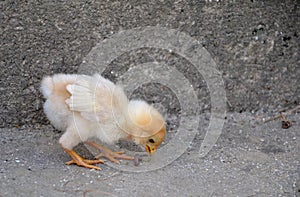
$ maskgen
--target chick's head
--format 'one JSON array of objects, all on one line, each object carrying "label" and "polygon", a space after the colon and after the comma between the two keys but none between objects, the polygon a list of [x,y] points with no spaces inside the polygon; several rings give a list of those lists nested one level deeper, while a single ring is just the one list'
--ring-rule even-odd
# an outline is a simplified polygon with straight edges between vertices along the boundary
[{"label": "chick's head", "polygon": [[165,137],[166,132],[166,128],[165,123],[161,114],[154,108],[150,105],[143,101],[133,100],[135,101],[130,101],[128,111],[130,121],[132,125],[130,132],[130,138],[138,144],[142,145],[148,153],[154,154],[157,149],[163,141]]}]

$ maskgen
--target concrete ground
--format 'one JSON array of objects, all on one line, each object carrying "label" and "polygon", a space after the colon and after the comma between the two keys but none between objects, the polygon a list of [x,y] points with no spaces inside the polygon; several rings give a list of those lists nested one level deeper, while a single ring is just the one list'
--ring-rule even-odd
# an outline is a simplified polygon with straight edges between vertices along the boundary
[{"label": "concrete ground", "polygon": [[[5,0],[0,2],[0,140],[1,151],[0,168],[0,196],[300,196],[299,109],[287,116],[293,126],[283,130],[280,119],[265,123],[261,120],[278,115],[280,111],[284,111],[297,107],[300,102],[300,36],[300,4],[298,0],[277,1],[235,0],[145,1],[94,1],[19,1]],[[226,93],[226,121],[220,136],[209,153],[203,157],[198,156],[200,148],[205,139],[211,113],[214,108],[211,95],[212,90],[207,81],[216,75],[206,76],[196,71],[192,62],[182,57],[175,51],[158,48],[143,48],[129,51],[110,61],[102,75],[116,82],[125,72],[139,65],[149,62],[162,62],[171,68],[176,68],[193,88],[199,105],[199,115],[189,120],[192,125],[199,123],[199,128],[194,139],[182,155],[167,165],[158,169],[146,172],[137,172],[145,166],[158,163],[163,158],[155,157],[149,161],[144,160],[139,166],[134,166],[133,162],[122,161],[120,167],[114,166],[108,162],[101,165],[101,172],[63,164],[69,159],[57,142],[61,134],[51,126],[43,112],[42,105],[44,101],[39,90],[40,82],[43,76],[58,73],[82,73],[82,62],[89,60],[91,51],[97,44],[110,39],[122,31],[149,26],[157,26],[180,31],[200,42],[195,47],[203,46],[215,62],[218,73],[223,79]],[[163,149],[179,134],[180,119],[184,114],[177,95],[169,88],[156,84],[146,84],[136,89],[129,97],[134,98],[142,98],[156,105],[162,111],[166,118],[168,133]],[[94,157],[85,146],[81,145],[75,149],[88,158]],[[173,147],[165,157],[170,157],[178,152],[180,145]],[[120,43],[116,43],[103,51],[117,51]],[[121,144],[117,145],[134,151],[131,146]],[[128,166],[136,172],[126,172]],[[183,100],[192,99],[186,95]],[[127,43],[140,41],[133,39]],[[145,73],[150,72],[146,67]]]},{"label": "concrete ground", "polygon": [[[288,129],[282,129],[280,121],[275,121],[267,123],[262,123],[252,114],[235,114],[228,114],[228,120],[218,141],[208,155],[203,158],[199,156],[197,145],[194,146],[171,164],[157,170],[146,172],[124,172],[108,166],[104,164],[100,164],[102,171],[90,170],[74,166],[63,165],[69,158],[62,150],[57,142],[60,134],[54,132],[52,126],[44,126],[37,129],[25,128],[1,129],[2,151],[0,170],[1,170],[1,181],[0,190],[2,196],[292,196],[299,195],[299,132],[300,126],[298,114],[287,117],[294,125]],[[83,146],[79,152],[90,156]],[[131,165],[126,162],[122,161],[120,165]],[[147,165],[146,161],[140,165]]]}]

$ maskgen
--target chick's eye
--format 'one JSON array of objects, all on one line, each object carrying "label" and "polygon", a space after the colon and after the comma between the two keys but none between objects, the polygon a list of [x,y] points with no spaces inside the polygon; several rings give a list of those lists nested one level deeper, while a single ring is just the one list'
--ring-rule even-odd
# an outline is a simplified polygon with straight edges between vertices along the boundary
[{"label": "chick's eye", "polygon": [[150,143],[154,143],[154,141],[152,138],[150,139],[149,140]]}]

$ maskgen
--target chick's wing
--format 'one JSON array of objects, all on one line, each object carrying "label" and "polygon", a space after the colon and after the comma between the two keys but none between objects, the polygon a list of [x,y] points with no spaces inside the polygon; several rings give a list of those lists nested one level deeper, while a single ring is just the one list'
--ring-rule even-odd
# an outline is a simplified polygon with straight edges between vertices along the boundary
[{"label": "chick's wing", "polygon": [[117,116],[121,115],[125,112],[128,100],[124,92],[121,87],[115,85],[115,84],[99,75],[98,73],[93,76],[79,75],[75,83],[70,84],[66,87],[68,91],[72,95],[66,101],[71,111],[79,112],[82,117],[90,121],[94,121],[103,122],[111,120]]}]

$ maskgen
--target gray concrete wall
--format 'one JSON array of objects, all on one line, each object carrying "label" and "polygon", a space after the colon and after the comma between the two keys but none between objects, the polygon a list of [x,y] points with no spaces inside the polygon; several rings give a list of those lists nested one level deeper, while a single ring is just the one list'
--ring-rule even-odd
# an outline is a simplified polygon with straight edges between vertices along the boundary
[{"label": "gray concrete wall", "polygon": [[[0,127],[12,127],[24,125],[48,124],[42,111],[42,105],[43,101],[39,92],[40,82],[43,76],[58,73],[76,73],[81,61],[97,43],[119,31],[138,27],[158,25],[179,30],[199,40],[210,53],[216,62],[225,82],[226,89],[229,102],[229,110],[238,112],[247,111],[271,111],[290,107],[298,103],[300,91],[299,84],[300,77],[299,58],[299,34],[300,26],[298,1],[231,1],[218,1],[210,1],[113,1],[85,1],[79,2],[59,1],[55,2],[49,1],[38,2],[34,1],[4,1],[0,3],[1,8],[0,49],[1,82]],[[111,65],[112,69],[132,64],[138,60],[124,57],[121,62],[117,61]],[[166,54],[162,61],[168,62],[171,57]]]}]

